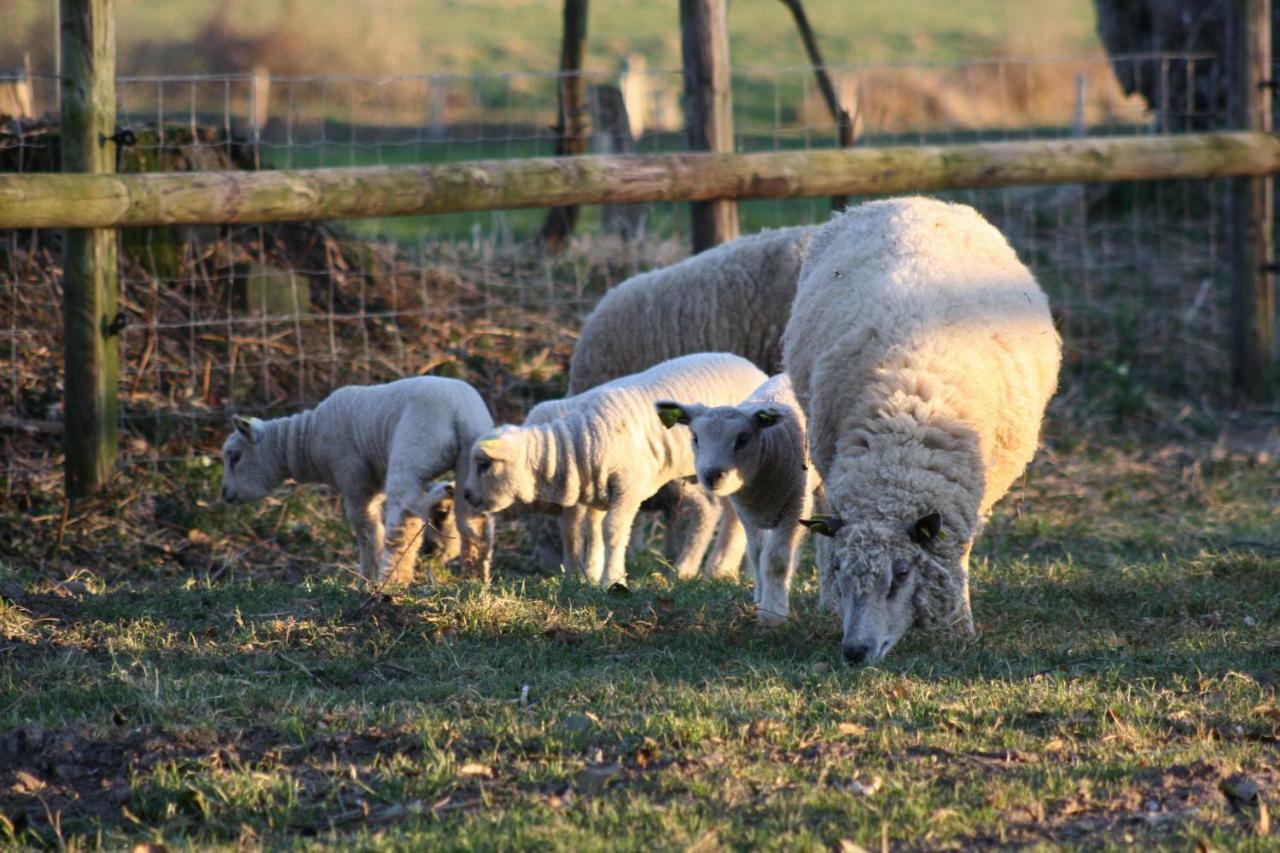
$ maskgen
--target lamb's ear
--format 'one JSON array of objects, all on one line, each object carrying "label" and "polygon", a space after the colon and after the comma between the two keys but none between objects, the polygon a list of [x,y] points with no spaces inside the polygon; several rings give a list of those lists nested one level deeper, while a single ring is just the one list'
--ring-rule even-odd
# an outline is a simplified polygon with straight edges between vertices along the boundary
[{"label": "lamb's ear", "polygon": [[935,511],[923,516],[916,520],[909,531],[909,535],[913,542],[920,545],[925,545],[937,539],[945,539],[946,535],[941,528],[942,520],[939,512]]},{"label": "lamb's ear", "polygon": [[688,425],[692,419],[688,411],[681,404],[671,401],[656,401],[655,406],[658,416],[664,426],[669,429],[678,424]]},{"label": "lamb's ear", "polygon": [[509,449],[505,441],[499,437],[495,437],[477,441],[477,446],[485,455],[491,459],[505,459],[508,455]]},{"label": "lamb's ear", "polygon": [[254,431],[254,419],[249,418],[241,415],[233,415],[233,426],[245,439],[251,443],[256,442],[256,437]]},{"label": "lamb's ear", "polygon": [[800,519],[799,523],[813,532],[829,537],[834,536],[845,523],[839,516],[816,514],[809,519]]},{"label": "lamb's ear", "polygon": [[761,428],[765,428],[773,426],[781,422],[784,416],[783,412],[775,408],[769,407],[758,409],[754,415],[754,422],[757,427]]}]

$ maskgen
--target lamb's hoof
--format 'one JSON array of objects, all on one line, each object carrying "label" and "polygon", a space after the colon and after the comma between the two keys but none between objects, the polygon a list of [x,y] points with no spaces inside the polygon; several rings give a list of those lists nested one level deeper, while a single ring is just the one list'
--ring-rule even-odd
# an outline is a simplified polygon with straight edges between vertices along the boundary
[{"label": "lamb's hoof", "polygon": [[607,590],[608,594],[618,596],[626,596],[631,594],[631,590],[624,579],[613,583],[607,586]]},{"label": "lamb's hoof", "polygon": [[783,615],[758,609],[757,614],[757,624],[763,629],[774,629],[782,627],[786,624],[788,617]]}]

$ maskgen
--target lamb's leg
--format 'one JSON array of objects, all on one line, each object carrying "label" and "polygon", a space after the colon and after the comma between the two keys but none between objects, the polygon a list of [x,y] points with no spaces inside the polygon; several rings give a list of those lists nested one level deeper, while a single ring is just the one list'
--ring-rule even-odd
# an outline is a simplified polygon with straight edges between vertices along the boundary
[{"label": "lamb's leg", "polygon": [[566,572],[574,572],[586,577],[586,556],[584,538],[584,527],[586,512],[584,507],[575,506],[565,508],[559,517],[559,521],[563,550],[563,566]]},{"label": "lamb's leg", "polygon": [[395,585],[407,585],[413,582],[417,557],[422,541],[423,522],[410,511],[411,504],[401,490],[389,492],[384,514],[386,535],[379,572],[379,583]]},{"label": "lamb's leg", "polygon": [[753,584],[753,605],[759,606],[763,588],[761,574],[762,560],[761,546],[765,535],[755,528],[750,526],[744,526],[747,542],[746,557],[752,572]]},{"label": "lamb's leg", "polygon": [[721,514],[721,508],[718,501],[700,488],[692,484],[678,483],[680,497],[673,509],[667,531],[667,548],[668,558],[674,567],[677,578],[688,579],[696,576],[713,537]]},{"label": "lamb's leg", "polygon": [[961,559],[962,590],[960,607],[953,628],[957,633],[968,636],[976,636],[976,629],[972,614],[969,590],[969,560],[973,544],[971,540],[967,545]]},{"label": "lamb's leg", "polygon": [[746,538],[743,526],[727,498],[722,498],[721,526],[716,536],[716,540],[704,570],[704,574],[708,579],[723,578],[738,578],[746,544]]},{"label": "lamb's leg", "polygon": [[367,582],[371,584],[377,580],[378,567],[382,544],[381,525],[380,515],[376,501],[366,496],[354,496],[344,495],[343,500],[344,513],[355,534],[359,551],[361,576]]},{"label": "lamb's leg", "polygon": [[627,578],[626,565],[626,558],[630,535],[639,507],[639,502],[623,501],[612,506],[603,516],[603,538],[607,562],[601,585],[607,589],[616,584],[626,585]]},{"label": "lamb's leg", "polygon": [[772,529],[766,533],[762,544],[760,576],[762,587],[758,608],[758,619],[761,625],[772,626],[785,622],[789,615],[789,599],[797,553],[802,537],[803,529],[798,523],[789,529],[785,528]]},{"label": "lamb's leg", "polygon": [[585,511],[582,529],[585,562],[584,573],[590,583],[601,585],[605,577],[606,541],[604,531],[604,523],[607,512],[589,506]]},{"label": "lamb's leg", "polygon": [[490,577],[494,529],[493,518],[478,512],[458,494],[455,498],[455,516],[458,533],[461,538],[462,566],[464,575],[489,583]]}]

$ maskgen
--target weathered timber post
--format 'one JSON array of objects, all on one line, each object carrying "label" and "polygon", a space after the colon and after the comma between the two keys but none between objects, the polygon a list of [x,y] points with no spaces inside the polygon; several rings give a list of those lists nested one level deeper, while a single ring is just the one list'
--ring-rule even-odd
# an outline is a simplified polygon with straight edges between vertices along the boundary
[{"label": "weathered timber post", "polygon": [[[1269,177],[1233,179],[1231,186],[1230,254],[1232,266],[1232,367],[1235,390],[1256,402],[1269,398],[1273,389],[1276,308],[1275,283],[1273,179]],[[1272,132],[1271,0],[1230,0],[1227,50],[1231,73],[1230,97],[1231,117],[1235,127],[1266,132]]]},{"label": "weathered timber post", "polygon": [[[731,76],[727,29],[727,0],[680,0],[685,113],[688,141],[691,150],[731,153],[734,147],[733,132]],[[736,238],[739,232],[738,210],[735,201],[721,199],[691,203],[692,241],[695,253]]]},{"label": "weathered timber post", "polygon": [[[66,492],[70,499],[84,498],[96,492],[110,478],[117,456],[117,235],[113,229],[67,229],[64,238],[64,432]],[[114,173],[116,164],[115,121],[115,41],[113,0],[60,0],[62,76],[61,153],[63,172]]]},{"label": "weathered timber post", "polygon": [[[819,47],[800,0],[781,0],[790,11],[799,30],[818,85],[828,109],[837,125],[837,145],[841,148],[853,147],[855,141],[854,124],[849,113],[840,103],[822,57]],[[833,196],[831,200],[833,209],[839,211],[847,207],[848,196]]]},{"label": "weathered timber post", "polygon": [[[582,57],[587,32],[588,0],[564,0],[563,13],[563,34],[558,92],[558,108],[556,156],[583,155],[587,150],[587,110],[584,81],[582,75]],[[574,229],[578,213],[578,206],[553,207],[548,213],[541,231],[541,239],[552,251],[558,251],[565,246]]]}]

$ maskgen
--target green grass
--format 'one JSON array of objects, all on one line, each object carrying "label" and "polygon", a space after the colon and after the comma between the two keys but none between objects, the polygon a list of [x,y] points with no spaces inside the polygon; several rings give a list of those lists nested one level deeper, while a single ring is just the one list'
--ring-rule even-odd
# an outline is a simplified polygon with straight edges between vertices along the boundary
[{"label": "green grass", "polygon": [[753,624],[749,589],[733,582],[667,584],[652,558],[632,562],[633,594],[607,595],[570,579],[524,576],[520,551],[507,546],[494,587],[450,583],[372,598],[349,581],[351,548],[330,499],[309,489],[259,507],[228,509],[212,503],[217,467],[185,466],[150,481],[141,473],[96,511],[72,517],[59,547],[57,502],[0,518],[16,534],[3,556],[0,806],[11,841],[116,846],[145,840],[192,846],[312,844],[366,847],[716,848],[815,849],[850,840],[871,848],[1040,843],[1270,848],[1275,842],[1257,837],[1258,810],[1226,800],[1219,784],[1244,773],[1274,809],[1280,789],[1276,684],[1280,676],[1280,578],[1275,462],[1192,444],[1094,442],[1065,427],[1019,488],[1001,504],[976,552],[973,595],[980,636],[971,642],[912,635],[877,669],[854,670],[840,662],[836,621],[816,613],[812,578],[805,572],[788,625],[766,633]]}]

